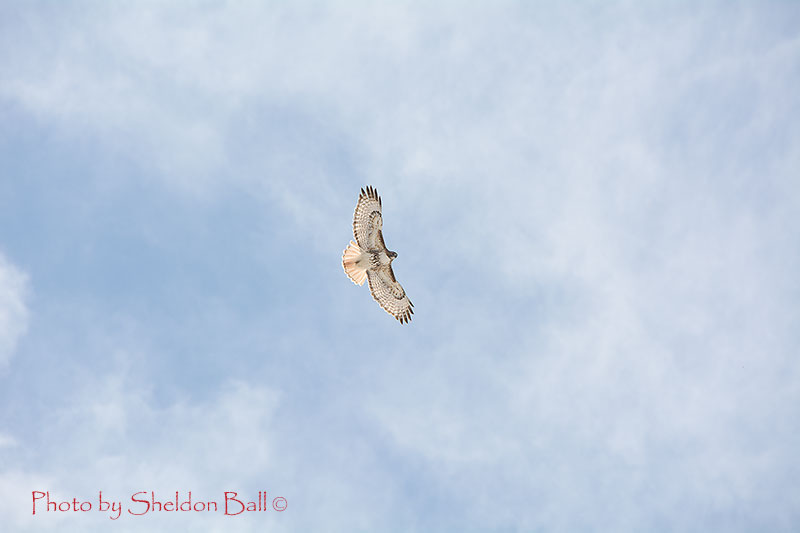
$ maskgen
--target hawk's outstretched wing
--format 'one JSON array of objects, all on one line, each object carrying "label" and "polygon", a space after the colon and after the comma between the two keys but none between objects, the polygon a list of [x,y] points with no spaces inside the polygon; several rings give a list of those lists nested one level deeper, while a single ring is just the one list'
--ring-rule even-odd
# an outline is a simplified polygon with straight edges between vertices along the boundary
[{"label": "hawk's outstretched wing", "polygon": [[364,250],[385,250],[386,248],[382,235],[382,226],[381,201],[375,189],[369,186],[365,189],[361,189],[354,215],[353,228],[355,238],[359,246]]},{"label": "hawk's outstretched wing", "polygon": [[410,301],[401,285],[396,281],[390,264],[380,268],[367,270],[370,291],[375,300],[379,303],[382,308],[402,323],[409,322],[413,313],[413,303]]}]

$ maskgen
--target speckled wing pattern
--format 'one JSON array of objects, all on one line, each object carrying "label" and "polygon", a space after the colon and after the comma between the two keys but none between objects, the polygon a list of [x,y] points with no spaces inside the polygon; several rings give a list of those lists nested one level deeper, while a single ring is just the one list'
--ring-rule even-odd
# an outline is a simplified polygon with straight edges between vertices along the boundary
[{"label": "speckled wing pattern", "polygon": [[391,266],[387,265],[373,269],[367,270],[369,286],[372,295],[382,308],[402,323],[408,323],[411,319],[413,312],[413,305],[402,287],[395,279]]},{"label": "speckled wing pattern", "polygon": [[369,186],[364,190],[362,188],[354,214],[353,229],[355,238],[359,246],[364,250],[386,250],[381,231],[382,229],[381,201],[375,189]]}]

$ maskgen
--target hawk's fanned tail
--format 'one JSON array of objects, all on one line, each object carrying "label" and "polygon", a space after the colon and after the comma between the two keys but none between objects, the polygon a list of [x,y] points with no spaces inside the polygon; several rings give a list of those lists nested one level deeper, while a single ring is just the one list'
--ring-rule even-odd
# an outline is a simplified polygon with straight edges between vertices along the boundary
[{"label": "hawk's fanned tail", "polygon": [[358,285],[363,285],[367,277],[367,269],[369,265],[369,261],[360,261],[362,252],[358,245],[351,240],[350,243],[343,253],[343,267],[345,272],[352,281]]}]

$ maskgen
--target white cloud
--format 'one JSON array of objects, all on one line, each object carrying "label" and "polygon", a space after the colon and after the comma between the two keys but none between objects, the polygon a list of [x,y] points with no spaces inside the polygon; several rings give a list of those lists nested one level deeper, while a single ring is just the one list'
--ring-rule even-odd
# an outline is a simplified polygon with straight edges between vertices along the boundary
[{"label": "white cloud", "polygon": [[12,264],[0,253],[0,368],[7,365],[14,352],[19,339],[27,330],[29,311],[26,304],[28,289],[28,280],[27,275]]},{"label": "white cloud", "polygon": [[[280,402],[278,394],[272,389],[231,381],[198,403],[185,398],[161,406],[145,385],[132,379],[129,365],[136,363],[135,356],[117,354],[118,366],[113,373],[88,377],[59,405],[53,408],[42,422],[41,440],[17,442],[13,449],[6,449],[7,457],[16,459],[17,467],[0,469],[0,491],[3,495],[3,515],[19,530],[62,530],[66,526],[88,530],[107,530],[109,518],[96,510],[98,491],[102,490],[105,497],[131,504],[130,496],[137,491],[152,491],[166,499],[177,490],[184,496],[191,490],[194,500],[207,499],[221,502],[223,491],[230,490],[254,497],[258,490],[271,490],[274,496],[288,487],[277,486],[271,473],[280,467],[281,459],[274,452],[272,421]],[[144,523],[159,530],[191,524],[201,529],[219,530],[232,525],[235,519],[221,514],[180,516],[136,517],[126,514],[113,525],[124,531],[140,530]],[[86,514],[30,513],[33,490],[50,491],[52,499],[94,501],[95,511]],[[257,518],[241,518],[235,524],[253,530],[272,526],[277,513]]]},{"label": "white cloud", "polygon": [[0,448],[12,447],[17,445],[17,441],[12,437],[8,435],[0,433]]},{"label": "white cloud", "polygon": [[[355,389],[352,400],[400,455],[398,472],[366,475],[368,462],[360,462],[358,481],[345,480],[352,440],[332,436],[330,456],[313,447],[286,450],[286,469],[304,477],[305,523],[349,530],[348,519],[373,531],[403,492],[403,466],[422,464],[431,494],[454,506],[431,519],[453,514],[480,528],[591,529],[602,519],[616,530],[652,530],[671,522],[689,528],[709,513],[750,518],[743,526],[792,522],[798,491],[785,472],[796,473],[797,339],[797,230],[788,222],[800,218],[798,189],[797,64],[800,41],[774,30],[764,9],[705,7],[687,14],[664,8],[498,7],[350,7],[344,3],[329,8],[232,6],[182,13],[171,7],[102,10],[52,27],[49,17],[30,15],[27,26],[46,46],[15,47],[0,94],[69,137],[85,135],[155,171],[160,181],[194,192],[234,183],[292,215],[284,230],[337,253],[345,244],[356,188],[368,180],[385,196],[387,241],[402,255],[397,269],[420,311],[412,328],[381,361],[367,363],[375,378]],[[39,467],[58,486],[91,492],[106,470],[124,479],[114,486],[218,483],[273,466],[271,414],[278,404],[273,390],[239,383],[193,405],[187,400],[160,406],[148,389],[113,374],[77,386],[84,392],[58,411],[46,442],[58,442],[68,459]],[[372,486],[375,508],[348,516],[341,510],[365,493]],[[289,424],[282,439],[303,432]]]},{"label": "white cloud", "polygon": [[[52,476],[27,473],[17,468],[13,469],[3,468],[0,472],[0,512],[7,527],[13,527],[19,530],[35,530],[31,527],[23,528],[31,515],[32,496],[31,491],[39,490],[43,487],[50,487],[55,489],[56,485]],[[58,529],[64,523],[65,516],[59,514],[51,515],[46,518],[48,528]]]}]

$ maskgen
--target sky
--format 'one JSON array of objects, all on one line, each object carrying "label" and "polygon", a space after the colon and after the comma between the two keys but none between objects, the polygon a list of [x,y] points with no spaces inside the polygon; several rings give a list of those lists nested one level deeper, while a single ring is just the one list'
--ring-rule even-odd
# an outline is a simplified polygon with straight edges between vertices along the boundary
[{"label": "sky", "polygon": [[[800,6],[797,2],[196,2],[7,2],[0,3],[0,518],[15,531],[531,532],[536,531],[797,531],[800,526],[800,113]],[[400,325],[342,273],[341,253],[352,236],[352,216],[360,187],[374,185],[383,198],[384,240],[398,254],[393,270],[416,306],[412,324]],[[167,502],[177,492],[182,500],[219,502],[220,512],[142,512],[137,492]],[[222,510],[226,490],[249,502],[265,491],[269,509],[226,516]],[[34,509],[37,490],[57,502],[89,502],[88,511]],[[99,508],[99,493],[121,503],[120,517]]]}]

